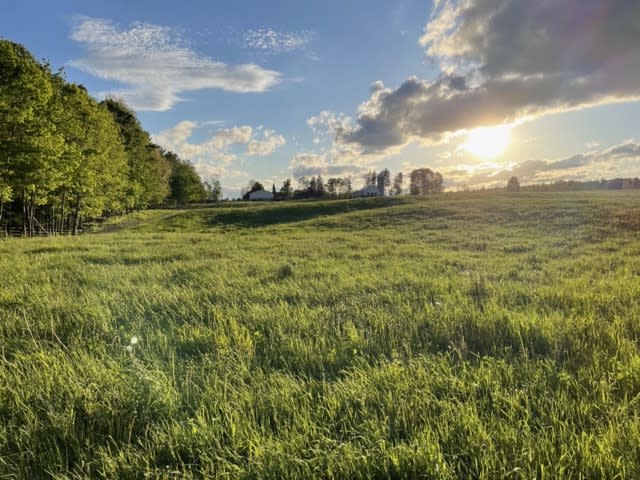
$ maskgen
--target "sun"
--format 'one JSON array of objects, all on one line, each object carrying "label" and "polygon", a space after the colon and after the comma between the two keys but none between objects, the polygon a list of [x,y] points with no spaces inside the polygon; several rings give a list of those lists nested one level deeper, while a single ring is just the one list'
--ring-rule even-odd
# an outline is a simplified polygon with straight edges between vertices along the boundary
[{"label": "sun", "polygon": [[510,142],[510,126],[506,125],[492,127],[485,127],[477,128],[468,132],[467,142],[461,146],[467,151],[475,155],[482,157],[495,157],[501,154],[508,146]]}]

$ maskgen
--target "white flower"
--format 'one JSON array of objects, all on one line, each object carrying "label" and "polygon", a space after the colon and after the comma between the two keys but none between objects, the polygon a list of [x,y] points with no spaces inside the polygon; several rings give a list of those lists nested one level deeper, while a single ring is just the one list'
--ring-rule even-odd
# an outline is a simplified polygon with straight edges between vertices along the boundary
[{"label": "white flower", "polygon": [[133,345],[137,344],[138,342],[138,338],[135,336],[133,336],[130,341],[130,344]]}]

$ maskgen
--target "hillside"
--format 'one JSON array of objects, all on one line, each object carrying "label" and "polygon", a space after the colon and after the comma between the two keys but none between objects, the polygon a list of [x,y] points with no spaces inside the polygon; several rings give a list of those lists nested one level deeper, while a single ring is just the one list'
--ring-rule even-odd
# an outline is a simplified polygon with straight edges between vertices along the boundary
[{"label": "hillside", "polygon": [[640,197],[635,191],[500,194],[493,192],[443,194],[430,197],[313,202],[239,203],[179,211],[149,211],[116,231],[73,237],[2,240],[0,249],[0,478],[469,478],[640,478],[640,417],[636,414],[640,386]]}]

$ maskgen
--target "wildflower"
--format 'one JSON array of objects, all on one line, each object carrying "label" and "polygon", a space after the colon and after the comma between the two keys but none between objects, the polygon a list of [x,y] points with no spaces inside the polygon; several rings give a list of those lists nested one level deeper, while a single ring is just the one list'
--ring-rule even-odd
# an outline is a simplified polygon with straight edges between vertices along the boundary
[{"label": "wildflower", "polygon": [[130,341],[130,343],[132,346],[137,344],[138,342],[138,338],[135,336],[133,336]]}]

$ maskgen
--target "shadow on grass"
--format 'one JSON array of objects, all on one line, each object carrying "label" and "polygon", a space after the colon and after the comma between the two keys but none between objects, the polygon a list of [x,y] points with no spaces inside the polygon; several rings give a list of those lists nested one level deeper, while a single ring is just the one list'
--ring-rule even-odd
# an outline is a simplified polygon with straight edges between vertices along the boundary
[{"label": "shadow on grass", "polygon": [[207,219],[207,225],[214,227],[225,226],[260,227],[304,221],[324,216],[383,208],[406,203],[404,199],[388,198],[374,198],[368,199],[327,201],[302,201],[282,203],[254,204],[248,204],[243,208],[226,209],[215,214]]}]

